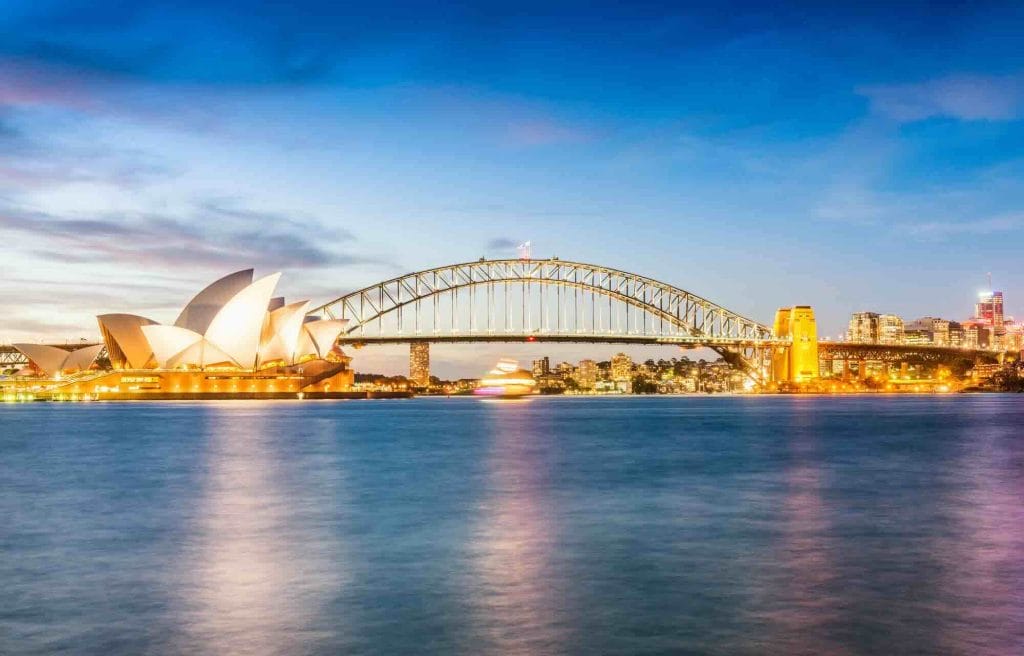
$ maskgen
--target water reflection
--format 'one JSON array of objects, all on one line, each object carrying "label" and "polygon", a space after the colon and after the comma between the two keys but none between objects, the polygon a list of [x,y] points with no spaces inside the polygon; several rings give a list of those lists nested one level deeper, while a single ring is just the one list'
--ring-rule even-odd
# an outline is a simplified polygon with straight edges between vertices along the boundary
[{"label": "water reflection", "polygon": [[[306,649],[317,635],[315,623],[322,609],[344,583],[344,568],[331,532],[318,530],[316,519],[322,500],[309,494],[324,495],[325,489],[315,480],[292,481],[280,449],[290,446],[287,433],[277,433],[264,414],[240,412],[237,408],[214,408],[210,421],[200,494],[179,575],[184,607],[185,651],[219,654],[284,654]],[[339,629],[339,618],[334,618],[330,628]]]},{"label": "water reflection", "polygon": [[548,446],[542,433],[528,425],[529,420],[518,413],[524,409],[522,403],[497,402],[494,430],[488,461],[487,491],[469,547],[473,568],[470,590],[476,628],[485,652],[534,654],[555,652],[566,642],[565,624],[558,620],[566,615],[565,603],[556,587],[553,557],[556,553],[554,513],[551,504],[548,464],[544,452]]},{"label": "water reflection", "polygon": [[947,577],[944,582],[945,603],[938,608],[944,616],[941,643],[947,653],[966,654],[1024,654],[1024,475],[1011,445],[1021,438],[1016,426],[1000,426],[989,410],[983,417],[980,412],[972,441],[964,443],[954,487],[959,493],[947,502],[953,513],[953,527],[936,549]]},{"label": "water reflection", "polygon": [[842,654],[848,651],[829,636],[829,627],[839,620],[840,601],[833,592],[838,575],[833,559],[830,537],[833,529],[823,494],[824,487],[822,461],[813,418],[805,412],[797,412],[793,418],[792,430],[789,436],[789,463],[783,475],[784,492],[780,520],[781,534],[775,549],[774,562],[768,565],[775,575],[766,591],[769,596],[763,616],[767,622],[774,653],[797,654]]}]

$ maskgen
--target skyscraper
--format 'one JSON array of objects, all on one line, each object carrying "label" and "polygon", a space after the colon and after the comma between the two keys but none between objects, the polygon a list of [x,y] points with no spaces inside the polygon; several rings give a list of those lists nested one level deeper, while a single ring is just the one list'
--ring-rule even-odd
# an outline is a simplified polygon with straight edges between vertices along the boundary
[{"label": "skyscraper", "polygon": [[535,378],[537,377],[544,376],[550,373],[550,361],[548,356],[543,357],[532,362],[532,372]]},{"label": "skyscraper", "polygon": [[981,321],[992,327],[997,333],[1001,333],[1004,327],[1003,294],[1001,291],[982,292],[979,296],[979,301],[976,305],[976,310],[975,315]]},{"label": "skyscraper", "polygon": [[414,386],[421,387],[427,387],[430,382],[429,353],[429,342],[414,342],[410,344],[409,379]]}]

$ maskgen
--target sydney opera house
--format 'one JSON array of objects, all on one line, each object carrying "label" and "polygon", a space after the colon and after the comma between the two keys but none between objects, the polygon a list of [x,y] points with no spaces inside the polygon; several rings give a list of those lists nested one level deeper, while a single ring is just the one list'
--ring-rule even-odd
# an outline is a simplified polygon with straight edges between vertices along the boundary
[{"label": "sydney opera house", "polygon": [[[308,316],[310,301],[288,302],[274,295],[280,272],[255,280],[252,268],[227,275],[202,290],[186,305],[172,325],[164,325],[143,316],[128,314],[105,314],[97,317],[103,343],[72,350],[39,344],[14,344],[30,363],[17,376],[24,381],[46,381],[45,389],[54,398],[136,399],[199,398],[319,398],[344,396],[354,382],[349,359],[335,344],[348,321]],[[96,362],[105,349],[107,362]]]}]

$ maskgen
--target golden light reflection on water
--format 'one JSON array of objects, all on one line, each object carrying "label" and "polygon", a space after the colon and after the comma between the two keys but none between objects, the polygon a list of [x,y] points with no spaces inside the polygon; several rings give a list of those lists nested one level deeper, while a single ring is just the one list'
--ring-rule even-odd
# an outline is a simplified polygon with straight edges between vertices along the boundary
[{"label": "golden light reflection on water", "polygon": [[312,502],[288,487],[278,467],[280,448],[287,446],[287,436],[270,436],[256,413],[248,415],[230,410],[215,415],[206,447],[205,478],[180,573],[185,615],[186,650],[214,654],[285,654],[307,649],[318,633],[311,624],[345,582],[343,563],[337,556],[339,546],[329,532],[319,532],[298,520],[304,505]]},{"label": "golden light reflection on water", "polygon": [[[566,630],[557,618],[566,611],[565,603],[553,582],[555,527],[549,507],[553,501],[545,495],[547,472],[537,444],[544,436],[522,428],[514,415],[505,417],[498,415],[488,457],[488,494],[480,509],[479,522],[472,535],[470,549],[473,566],[471,590],[476,629],[489,652],[524,654],[559,652],[566,641]],[[522,410],[506,401],[493,401],[506,406],[497,412]]]}]

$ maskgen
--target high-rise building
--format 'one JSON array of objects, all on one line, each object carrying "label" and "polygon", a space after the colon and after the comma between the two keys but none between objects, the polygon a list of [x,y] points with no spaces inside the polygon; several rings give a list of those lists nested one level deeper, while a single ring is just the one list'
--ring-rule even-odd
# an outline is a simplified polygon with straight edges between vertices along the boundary
[{"label": "high-rise building", "polygon": [[545,376],[550,373],[550,360],[548,356],[543,357],[532,362],[532,372],[535,377]]},{"label": "high-rise building", "polygon": [[597,363],[592,360],[586,359],[581,361],[576,369],[575,378],[578,387],[582,389],[594,389],[598,375]]},{"label": "high-rise building", "polygon": [[1000,290],[980,293],[975,313],[976,318],[990,326],[998,333],[1002,333],[1004,325],[1003,294]]},{"label": "high-rise building", "polygon": [[848,327],[847,336],[847,341],[862,343],[878,343],[879,339],[879,314],[872,312],[858,312],[851,315]]},{"label": "high-rise building", "polygon": [[897,345],[903,343],[904,323],[902,318],[894,314],[881,314],[878,318],[878,342],[882,344]]},{"label": "high-rise building", "polygon": [[414,386],[421,387],[427,387],[430,382],[429,351],[429,342],[414,342],[410,344],[409,379]]},{"label": "high-rise building", "polygon": [[611,358],[611,380],[618,382],[626,382],[632,380],[632,373],[633,365],[631,357],[624,353],[619,353]]}]

